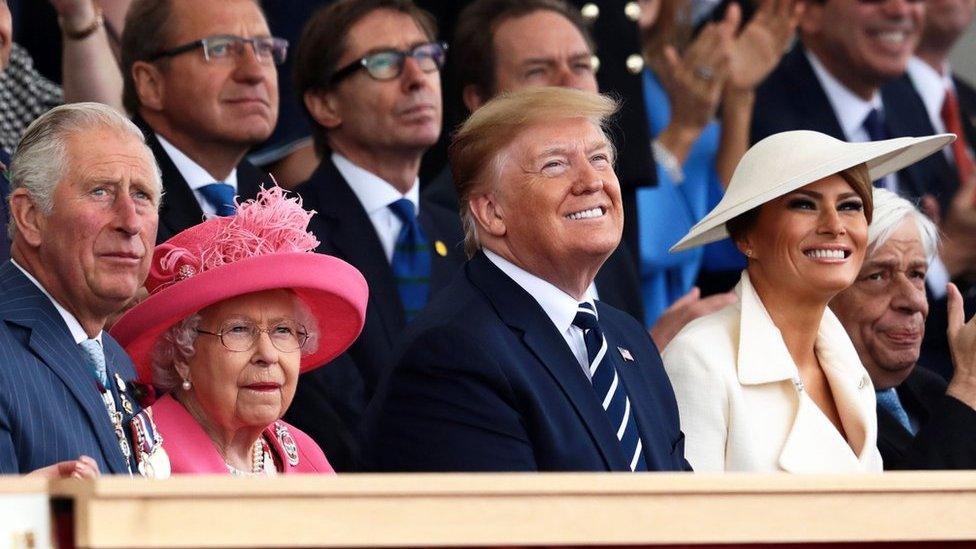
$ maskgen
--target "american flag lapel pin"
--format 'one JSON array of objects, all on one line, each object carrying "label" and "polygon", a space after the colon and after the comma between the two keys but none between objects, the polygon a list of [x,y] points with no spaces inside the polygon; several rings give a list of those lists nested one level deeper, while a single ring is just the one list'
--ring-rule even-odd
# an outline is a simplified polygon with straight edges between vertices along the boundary
[{"label": "american flag lapel pin", "polygon": [[634,358],[629,350],[621,347],[617,347],[618,350],[625,361],[634,362]]}]

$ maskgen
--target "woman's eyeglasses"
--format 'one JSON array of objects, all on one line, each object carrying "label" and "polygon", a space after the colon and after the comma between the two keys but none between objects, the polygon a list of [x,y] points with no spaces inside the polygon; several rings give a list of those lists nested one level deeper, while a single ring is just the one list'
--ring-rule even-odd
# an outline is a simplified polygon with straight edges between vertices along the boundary
[{"label": "woman's eyeglasses", "polygon": [[235,320],[223,324],[217,332],[213,332],[197,329],[197,333],[215,336],[219,338],[222,345],[230,351],[245,352],[254,348],[261,333],[267,333],[274,347],[283,352],[292,352],[300,350],[305,344],[309,337],[305,327],[295,321],[287,320],[278,322],[266,328],[261,328],[257,323],[241,320]]}]

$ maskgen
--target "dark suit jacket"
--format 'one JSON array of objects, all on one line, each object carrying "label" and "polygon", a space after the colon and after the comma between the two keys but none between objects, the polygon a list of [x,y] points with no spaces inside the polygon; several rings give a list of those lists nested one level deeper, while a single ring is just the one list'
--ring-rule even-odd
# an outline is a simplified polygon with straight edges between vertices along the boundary
[{"label": "dark suit jacket", "polygon": [[[302,376],[296,396],[286,419],[307,433],[321,445],[335,468],[340,471],[355,468],[355,439],[358,432],[358,424],[383,372],[393,364],[393,345],[407,323],[393,273],[371,221],[354,193],[331,161],[327,158],[306,182],[294,190],[302,196],[304,208],[317,211],[308,228],[320,241],[318,252],[340,257],[360,270],[368,282],[369,290],[365,327],[361,335],[346,354],[327,366]],[[431,295],[435,294],[448,283],[463,262],[463,250],[456,244],[462,241],[460,222],[456,213],[422,200],[419,212],[419,220],[434,250],[436,241],[446,244],[447,256],[432,251]],[[349,436],[340,441],[326,439],[334,436],[320,418],[331,413],[340,419]]]},{"label": "dark suit jacket", "polygon": [[[802,129],[818,131],[846,141],[842,127],[830,104],[826,94],[805,54],[802,45],[798,42],[757,90],[751,134],[753,143],[777,132]],[[929,135],[935,133],[923,104],[906,76],[888,83],[881,90],[887,132],[892,137]],[[897,172],[903,195],[915,199],[930,193],[938,199],[944,211],[959,183],[944,156],[936,154]]]},{"label": "dark suit jacket", "polygon": [[10,184],[7,176],[11,161],[10,157],[5,150],[0,149],[0,162],[4,167],[0,172],[0,224],[3,224],[0,228],[0,262],[5,261],[10,258],[10,242],[7,227],[10,218],[8,208],[8,199],[10,192]]},{"label": "dark suit jacket", "polygon": [[[575,356],[538,303],[480,252],[409,327],[399,348],[397,365],[384,381],[370,408],[367,426],[368,459],[372,468],[383,471],[628,471],[630,465],[597,396]],[[650,470],[688,470],[674,394],[656,349],[642,326],[630,316],[602,303],[597,304],[600,322],[609,345],[605,360],[615,360],[621,382],[627,391],[644,446],[645,460]],[[624,362],[618,347],[629,350],[635,361]]]},{"label": "dark suit jacket", "polygon": [[919,421],[919,431],[914,437],[886,410],[878,406],[878,445],[886,470],[909,469],[976,469],[976,411],[960,401],[946,394],[946,382],[939,376],[923,368],[916,367],[912,373],[897,389],[902,404],[911,416]]},{"label": "dark suit jacket", "polygon": [[[80,454],[91,456],[98,464],[102,474],[127,474],[127,467],[92,371],[61,317],[49,299],[8,260],[0,266],[0,406],[0,473],[8,474],[25,473],[60,461],[77,459]],[[122,410],[114,380],[116,372],[126,381],[136,378],[132,362],[106,331],[102,337],[111,389],[118,410]],[[131,414],[124,413],[123,420],[127,427]],[[129,399],[135,405],[135,400],[130,394]]]},{"label": "dark suit jacket", "polygon": [[[595,283],[600,300],[609,304],[630,314],[635,318],[643,321],[644,311],[638,274],[634,259],[627,244],[625,238],[603,265],[597,275]],[[423,198],[455,212],[459,212],[458,199],[455,187],[449,167],[445,167],[437,177],[423,192]]]},{"label": "dark suit jacket", "polygon": [[966,81],[957,75],[953,75],[953,81],[955,86],[960,107],[963,129],[970,148],[976,147],[976,89]]},{"label": "dark suit jacket", "polygon": [[[142,130],[159,166],[162,176],[164,194],[160,210],[156,243],[160,244],[178,233],[203,221],[203,212],[192,190],[160,143],[153,130],[144,120],[137,116],[133,120]],[[274,184],[267,174],[244,159],[237,166],[237,193],[242,201],[255,198],[262,185],[269,186]]]}]

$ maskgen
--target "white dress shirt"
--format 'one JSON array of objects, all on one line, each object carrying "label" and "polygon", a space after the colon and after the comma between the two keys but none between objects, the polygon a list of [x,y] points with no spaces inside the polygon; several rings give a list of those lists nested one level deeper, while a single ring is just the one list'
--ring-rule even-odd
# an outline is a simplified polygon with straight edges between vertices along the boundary
[{"label": "white dress shirt", "polygon": [[[63,319],[77,345],[90,338],[85,331],[76,317],[55,300],[41,284],[28,272],[15,261],[11,259],[12,264],[16,267],[49,299]],[[100,346],[102,343],[102,331],[99,332],[93,339],[97,340]]]},{"label": "white dress shirt", "polygon": [[157,133],[156,137],[192,191],[204,214],[211,216],[216,214],[215,208],[207,201],[199,190],[203,186],[217,182],[225,183],[233,187],[236,195],[237,187],[236,167],[232,170],[227,178],[223,180],[218,180],[205,169],[190,158],[163,137]]},{"label": "white dress shirt", "polygon": [[[845,86],[828,71],[814,53],[809,50],[805,50],[806,55],[813,69],[827,96],[829,102],[840,124],[846,140],[850,142],[863,142],[872,140],[863,126],[865,119],[872,110],[876,109],[885,116],[885,113],[880,93],[877,89],[870,100],[865,100]],[[882,179],[884,187],[893,192],[897,193],[899,187],[896,174],[891,174]]]},{"label": "white dress shirt", "polygon": [[[911,57],[907,66],[907,73],[915,89],[921,98],[935,133],[943,133],[947,132],[941,113],[947,89],[955,89],[948,66],[944,66],[944,71],[941,73],[922,60],[916,57]],[[951,146],[941,149],[950,163],[954,163],[954,154]]]},{"label": "white dress shirt", "polygon": [[391,262],[396,241],[403,223],[388,206],[400,198],[406,198],[413,203],[416,214],[419,215],[419,180],[415,180],[410,190],[404,195],[391,184],[374,174],[356,165],[339,153],[333,152],[331,158],[336,167],[362,205],[375,229],[388,261]]},{"label": "white dress shirt", "polygon": [[[581,367],[588,379],[590,378],[588,355],[582,330],[572,324],[579,307],[579,301],[547,281],[528,272],[497,254],[487,249],[482,249],[487,258],[504,273],[536,300],[563,338],[579,362]],[[592,298],[588,295],[584,300],[595,306]]]}]

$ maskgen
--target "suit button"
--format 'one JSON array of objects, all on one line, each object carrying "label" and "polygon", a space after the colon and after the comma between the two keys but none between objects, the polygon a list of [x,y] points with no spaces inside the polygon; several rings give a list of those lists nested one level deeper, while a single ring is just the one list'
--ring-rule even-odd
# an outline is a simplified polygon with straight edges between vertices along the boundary
[{"label": "suit button", "polygon": [[637,2],[631,1],[626,4],[624,10],[626,17],[630,20],[635,22],[639,20],[642,11],[640,6]]},{"label": "suit button", "polygon": [[636,74],[640,73],[644,66],[644,61],[641,55],[637,54],[633,54],[628,56],[626,60],[626,64],[628,71],[632,74]]},{"label": "suit button", "polygon": [[585,4],[580,11],[583,18],[589,22],[595,21],[599,16],[600,11],[598,6],[593,2]]}]

